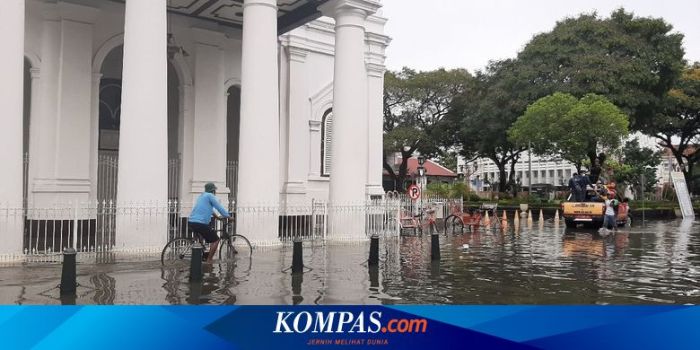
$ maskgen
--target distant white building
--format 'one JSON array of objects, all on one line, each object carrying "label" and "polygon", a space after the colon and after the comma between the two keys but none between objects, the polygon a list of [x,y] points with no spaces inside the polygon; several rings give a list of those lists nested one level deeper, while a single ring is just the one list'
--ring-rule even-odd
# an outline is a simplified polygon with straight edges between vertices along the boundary
[{"label": "distant white building", "polygon": [[[576,170],[572,164],[566,161],[556,158],[545,158],[532,155],[532,179],[530,182],[529,169],[529,156],[528,152],[523,152],[515,168],[515,180],[523,186],[527,186],[530,184],[548,184],[556,186],[566,185],[569,179]],[[479,158],[474,161],[465,164],[463,159],[458,160],[458,167],[463,165],[464,173],[474,183],[481,181],[487,181],[491,183],[499,181],[499,169],[492,160],[485,158]],[[510,175],[510,164],[506,167],[507,179]]]},{"label": "distant white building", "polygon": [[[566,186],[569,180],[576,169],[572,163],[557,157],[544,157],[533,154],[531,158],[531,166],[532,176],[530,176],[530,157],[529,152],[525,151],[521,155],[515,169],[515,180],[523,186],[539,184],[547,184],[557,186]],[[499,181],[499,170],[493,161],[487,158],[480,158],[468,163],[462,158],[458,158],[458,164],[464,175],[468,177],[473,184],[488,180],[491,183]],[[657,178],[660,183],[669,181],[669,163],[672,168],[677,163],[673,158],[666,155],[662,157],[662,161],[657,170]],[[639,133],[633,133],[628,139],[637,139],[641,147],[659,151],[661,148],[653,137]],[[510,163],[506,168],[506,172],[510,177]]]}]

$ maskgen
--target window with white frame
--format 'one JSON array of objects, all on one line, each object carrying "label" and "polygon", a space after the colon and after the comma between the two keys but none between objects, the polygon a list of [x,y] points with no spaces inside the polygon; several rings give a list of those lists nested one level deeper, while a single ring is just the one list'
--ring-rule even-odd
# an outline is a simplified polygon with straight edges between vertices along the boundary
[{"label": "window with white frame", "polygon": [[321,172],[322,176],[330,176],[331,164],[331,153],[332,127],[332,115],[333,117],[332,109],[328,109],[324,114],[322,121],[322,133],[321,156]]}]

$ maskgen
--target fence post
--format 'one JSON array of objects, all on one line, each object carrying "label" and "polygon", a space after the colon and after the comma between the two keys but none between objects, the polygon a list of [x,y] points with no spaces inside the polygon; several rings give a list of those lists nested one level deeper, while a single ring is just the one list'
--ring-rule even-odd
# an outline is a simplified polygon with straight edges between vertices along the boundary
[{"label": "fence post", "polygon": [[311,235],[312,239],[316,239],[316,225],[315,206],[315,201],[312,197],[311,206],[311,228],[310,226],[311,231]]},{"label": "fence post", "polygon": [[76,201],[74,211],[73,230],[73,244],[73,248],[77,251],[80,249],[77,245],[78,225],[78,205]]},{"label": "fence post", "polygon": [[395,234],[397,237],[400,236],[401,232],[401,217],[402,203],[400,199],[396,202],[397,204],[395,219]]},{"label": "fence post", "polygon": [[328,230],[328,214],[329,216],[328,209],[328,203],[326,202],[324,202],[324,213],[323,217],[324,222],[323,227],[323,239],[324,243],[326,242]]}]

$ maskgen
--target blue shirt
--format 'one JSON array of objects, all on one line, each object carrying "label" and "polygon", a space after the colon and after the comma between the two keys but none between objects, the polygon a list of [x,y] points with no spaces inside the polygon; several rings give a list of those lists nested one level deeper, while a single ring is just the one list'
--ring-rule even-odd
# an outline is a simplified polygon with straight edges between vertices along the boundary
[{"label": "blue shirt", "polygon": [[230,216],[227,210],[221,205],[216,196],[208,192],[203,192],[198,198],[189,217],[188,221],[193,223],[208,224],[210,223],[213,213],[213,209],[215,209],[223,216],[228,218]]}]

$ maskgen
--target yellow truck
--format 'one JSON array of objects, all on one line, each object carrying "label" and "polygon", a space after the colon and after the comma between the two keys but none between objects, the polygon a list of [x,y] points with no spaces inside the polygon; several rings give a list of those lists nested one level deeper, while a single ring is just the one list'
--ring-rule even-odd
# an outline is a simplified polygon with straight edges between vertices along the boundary
[{"label": "yellow truck", "polygon": [[[561,208],[566,227],[570,228],[574,228],[581,224],[588,227],[599,228],[602,226],[604,218],[605,206],[604,202],[565,202],[561,204]],[[619,202],[616,215],[616,224],[619,226],[626,224],[628,220],[629,208],[627,201]]]}]

